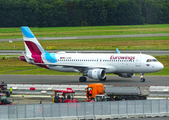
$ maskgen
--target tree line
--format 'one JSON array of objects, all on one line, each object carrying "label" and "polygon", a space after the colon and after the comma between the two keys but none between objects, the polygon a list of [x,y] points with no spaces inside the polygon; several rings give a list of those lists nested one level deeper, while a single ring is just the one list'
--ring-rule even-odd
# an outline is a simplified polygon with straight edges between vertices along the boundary
[{"label": "tree line", "polygon": [[169,23],[169,0],[0,0],[0,27],[19,27],[24,25],[32,27],[49,27],[72,26],[93,26],[114,25],[127,25],[150,24],[165,24]]}]

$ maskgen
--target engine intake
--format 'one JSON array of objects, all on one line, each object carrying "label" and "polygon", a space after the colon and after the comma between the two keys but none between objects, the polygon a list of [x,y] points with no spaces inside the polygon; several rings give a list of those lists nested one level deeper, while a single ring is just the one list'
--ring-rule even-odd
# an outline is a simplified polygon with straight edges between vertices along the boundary
[{"label": "engine intake", "polygon": [[87,76],[92,79],[97,79],[101,80],[105,78],[106,77],[106,73],[105,70],[101,69],[91,69],[93,70],[89,70],[87,73]]},{"label": "engine intake", "polygon": [[129,78],[133,77],[135,74],[136,73],[118,73],[118,76],[122,77]]}]

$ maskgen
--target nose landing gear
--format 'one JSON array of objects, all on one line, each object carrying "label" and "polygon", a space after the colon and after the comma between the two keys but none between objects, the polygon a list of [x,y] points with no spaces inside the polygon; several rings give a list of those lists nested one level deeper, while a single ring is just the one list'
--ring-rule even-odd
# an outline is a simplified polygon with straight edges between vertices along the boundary
[{"label": "nose landing gear", "polygon": [[145,82],[145,79],[143,75],[144,75],[144,73],[140,73],[140,77],[141,77],[140,81],[143,82]]}]

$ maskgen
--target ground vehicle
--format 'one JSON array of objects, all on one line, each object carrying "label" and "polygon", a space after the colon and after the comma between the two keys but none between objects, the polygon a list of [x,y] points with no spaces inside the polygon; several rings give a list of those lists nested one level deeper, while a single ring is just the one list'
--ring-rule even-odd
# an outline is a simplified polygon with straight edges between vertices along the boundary
[{"label": "ground vehicle", "polygon": [[[86,94],[87,100],[88,102],[92,100],[99,101],[99,99],[103,98],[101,99],[105,98],[105,96],[104,85],[101,83],[96,83],[94,84],[89,84],[87,88],[86,89]],[[90,92],[91,90],[91,94]]]},{"label": "ground vehicle", "polygon": [[101,101],[107,101],[107,99],[106,95],[95,95],[95,100],[96,102]]},{"label": "ground vehicle", "polygon": [[[102,100],[98,100],[102,98],[103,100],[104,101],[109,101],[126,100],[142,100],[147,99],[147,97],[149,94],[149,87],[145,86],[139,87],[103,87],[105,86],[101,83],[97,83],[93,84],[89,84],[87,88],[86,89],[86,94],[87,100],[88,102],[92,100],[98,101],[102,101]],[[92,90],[92,94],[89,94],[89,91]]]},{"label": "ground vehicle", "polygon": [[11,101],[7,100],[7,98],[6,94],[2,93],[0,93],[0,105],[13,105],[13,103]]},{"label": "ground vehicle", "polygon": [[[65,89],[67,90],[54,90],[53,93],[53,103],[72,103],[79,102],[75,99],[74,98],[75,91],[74,91],[70,88]],[[62,93],[62,97],[59,97],[59,93]]]},{"label": "ground vehicle", "polygon": [[145,86],[139,86],[141,87],[135,86],[137,87],[105,87],[105,91],[107,96],[108,96],[112,99],[117,101],[118,100],[142,100],[147,99],[147,95],[148,97],[150,90],[149,92],[149,87]]},{"label": "ground vehicle", "polygon": [[0,81],[0,93],[5,93],[7,97],[10,97],[10,93],[8,89],[7,88],[7,84],[2,81],[1,83]]}]

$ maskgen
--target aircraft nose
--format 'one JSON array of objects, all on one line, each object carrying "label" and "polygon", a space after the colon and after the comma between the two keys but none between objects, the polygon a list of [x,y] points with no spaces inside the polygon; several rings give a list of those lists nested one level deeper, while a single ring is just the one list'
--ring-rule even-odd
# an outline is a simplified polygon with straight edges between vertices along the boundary
[{"label": "aircraft nose", "polygon": [[164,67],[165,66],[161,63],[159,63],[158,68],[160,70],[162,70]]}]

